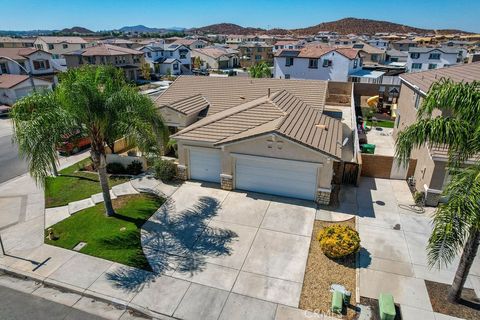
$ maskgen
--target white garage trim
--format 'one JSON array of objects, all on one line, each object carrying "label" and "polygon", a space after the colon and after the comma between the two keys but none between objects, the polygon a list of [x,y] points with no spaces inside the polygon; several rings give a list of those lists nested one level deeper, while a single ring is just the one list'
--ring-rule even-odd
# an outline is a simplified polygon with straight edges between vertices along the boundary
[{"label": "white garage trim", "polygon": [[235,188],[239,189],[282,196],[311,200],[315,200],[317,188],[318,169],[322,164],[274,158],[235,154]]},{"label": "white garage trim", "polygon": [[189,166],[190,178],[197,180],[220,183],[221,165],[221,152],[219,149],[209,148],[193,147],[189,147]]},{"label": "white garage trim", "polygon": [[323,163],[319,162],[314,162],[295,160],[282,159],[278,158],[259,156],[250,155],[237,153],[231,153],[231,156],[235,158],[246,159],[252,159],[250,160],[261,159],[270,160],[274,161],[283,162],[286,164],[291,164],[293,161],[296,165],[307,166],[311,166],[319,168],[319,167],[323,167]]}]

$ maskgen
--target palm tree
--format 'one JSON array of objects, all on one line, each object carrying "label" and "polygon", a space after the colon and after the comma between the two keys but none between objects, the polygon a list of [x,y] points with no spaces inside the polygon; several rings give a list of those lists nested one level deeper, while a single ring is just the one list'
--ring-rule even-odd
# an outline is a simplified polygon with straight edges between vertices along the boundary
[{"label": "palm tree", "polygon": [[253,78],[270,78],[271,76],[271,70],[269,66],[265,62],[261,62],[249,68],[249,70],[250,76]]},{"label": "palm tree", "polygon": [[107,216],[115,213],[111,202],[106,165],[106,144],[119,136],[123,136],[142,150],[150,152],[159,152],[168,135],[164,124],[151,99],[141,94],[133,87],[127,84],[122,70],[109,66],[85,66],[77,69],[72,69],[61,75],[61,80],[55,91],[37,93],[19,100],[15,105],[11,113],[14,126],[14,140],[18,143],[20,153],[28,160],[30,174],[42,185],[58,159],[56,148],[66,134],[79,131],[87,135],[91,141],[91,155],[94,165],[98,172]]},{"label": "palm tree", "polygon": [[[432,85],[417,113],[417,122],[409,126],[399,133],[396,140],[396,155],[399,161],[406,165],[413,149],[428,146],[447,146],[449,159],[448,164],[448,169],[452,179],[443,192],[448,201],[437,208],[433,221],[433,230],[427,245],[428,257],[428,262],[431,267],[451,264],[456,256],[462,252],[460,260],[453,283],[448,294],[449,301],[455,302],[460,300],[462,290],[476,255],[480,241],[480,164],[478,156],[480,149],[480,82],[463,83],[455,83],[451,80],[442,79]],[[465,161],[475,159],[473,165],[466,167]],[[441,109],[443,116],[436,116]]]}]

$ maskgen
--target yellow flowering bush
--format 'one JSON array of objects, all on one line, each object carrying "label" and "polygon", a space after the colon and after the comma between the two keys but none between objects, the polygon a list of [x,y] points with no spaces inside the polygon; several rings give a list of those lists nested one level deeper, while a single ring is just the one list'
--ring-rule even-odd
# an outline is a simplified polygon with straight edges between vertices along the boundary
[{"label": "yellow flowering bush", "polygon": [[357,231],[348,226],[336,225],[332,225],[322,229],[318,234],[317,238],[320,243],[320,247],[326,256],[333,259],[344,257],[351,254],[355,253],[359,250],[360,246],[360,239],[359,235]]}]

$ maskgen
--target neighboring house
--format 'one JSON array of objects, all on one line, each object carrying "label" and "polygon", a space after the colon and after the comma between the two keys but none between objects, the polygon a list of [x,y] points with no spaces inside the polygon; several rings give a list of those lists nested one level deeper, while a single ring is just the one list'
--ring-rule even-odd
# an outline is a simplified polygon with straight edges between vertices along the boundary
[{"label": "neighboring house", "polygon": [[18,38],[4,37],[0,37],[0,48],[29,48],[34,46],[34,43],[35,39],[31,38]]},{"label": "neighboring house", "polygon": [[254,35],[229,35],[226,39],[226,43],[229,44],[238,44],[246,42],[256,42],[260,41],[260,38],[258,36]]},{"label": "neighboring house", "polygon": [[192,57],[194,58],[199,57],[202,62],[202,69],[212,69],[216,70],[225,69],[231,69],[239,66],[240,59],[238,50],[232,49],[227,47],[215,46],[210,46],[205,48],[192,50]]},{"label": "neighboring house", "polygon": [[368,44],[369,43],[363,43],[359,42],[351,45],[349,46],[355,49],[359,50],[362,61],[364,65],[371,65],[382,64],[385,62],[386,58],[386,51],[373,46]]},{"label": "neighboring house", "polygon": [[46,36],[41,36],[36,39],[34,43],[35,48],[48,52],[52,54],[53,61],[57,68],[59,69],[66,66],[65,56],[64,55],[71,52],[80,50],[88,47],[91,45],[81,37],[68,37]]},{"label": "neighboring house", "polygon": [[291,49],[289,50],[296,49],[300,49],[304,47],[306,42],[307,41],[301,40],[282,40],[275,42],[275,44],[273,46],[273,51],[274,53],[280,50],[287,49]]},{"label": "neighboring house", "polygon": [[240,66],[243,68],[247,68],[252,66],[263,61],[269,65],[273,65],[273,54],[272,49],[273,47],[263,42],[251,42],[247,43],[243,43],[238,45],[238,49],[240,53]]},{"label": "neighboring house", "polygon": [[203,48],[207,46],[208,46],[208,42],[204,40],[198,39],[191,39],[184,38],[174,41],[172,44],[180,46],[181,45],[188,47],[190,49],[196,49]]},{"label": "neighboring house", "polygon": [[[404,74],[400,76],[402,82],[398,104],[397,115],[393,134],[395,138],[400,131],[415,122],[418,108],[422,103],[432,84],[442,78],[446,78],[451,79],[456,82],[470,82],[480,80],[480,62],[476,63],[464,64],[436,70],[432,70],[416,73]],[[426,193],[426,204],[436,206],[440,200],[441,193],[449,179],[446,169],[448,158],[448,148],[444,146],[429,146],[418,149],[412,151],[412,158],[417,160],[416,168],[414,174],[417,191]],[[442,116],[443,112],[436,110],[434,116]]]},{"label": "neighboring house", "polygon": [[274,77],[282,79],[305,79],[326,80],[348,82],[349,75],[361,69],[362,63],[358,50],[350,48],[339,48],[320,46],[308,46],[299,50],[282,50],[276,53],[274,59]]},{"label": "neighboring house", "polygon": [[142,44],[126,39],[120,39],[117,38],[113,39],[107,39],[102,41],[102,43],[113,45],[117,46],[131,49],[135,49],[142,46]]},{"label": "neighboring house", "polygon": [[191,70],[192,51],[185,45],[158,43],[153,44],[142,47],[138,49],[143,52],[145,61],[149,64],[153,73],[159,75],[165,75],[169,73],[173,75],[189,74]]},{"label": "neighboring house", "polygon": [[390,49],[386,51],[386,63],[405,63],[406,65],[408,58],[408,52],[395,49]]},{"label": "neighboring house", "polygon": [[369,39],[365,41],[368,44],[382,50],[387,50],[389,46],[389,41],[387,40],[382,39],[378,38],[373,38],[375,39]]},{"label": "neighboring house", "polygon": [[16,64],[6,59],[2,59],[2,56],[12,59],[21,65],[30,73],[35,76],[43,78],[51,82],[57,83],[56,75],[57,71],[54,66],[52,56],[50,53],[34,48],[0,48],[0,74],[14,74],[18,75],[26,73]]},{"label": "neighboring house", "polygon": [[400,51],[408,51],[412,48],[417,47],[417,42],[409,39],[405,39],[396,41],[390,43],[391,48]]},{"label": "neighboring house", "polygon": [[332,188],[332,181],[335,163],[342,161],[342,143],[344,139],[341,120],[328,116],[323,112],[329,83],[324,81],[304,80],[300,81],[272,79],[255,79],[240,77],[217,78],[213,77],[189,77],[181,76],[155,101],[168,126],[181,130],[171,137],[177,141],[178,151],[178,175],[183,179],[192,179],[217,183],[225,190],[238,189],[317,201],[322,204],[329,204]]},{"label": "neighboring house", "polygon": [[358,43],[358,39],[354,38],[338,38],[334,39],[331,39],[328,41],[329,45],[336,46],[350,46],[354,44]]},{"label": "neighboring house", "polygon": [[423,71],[451,66],[462,62],[466,54],[465,50],[460,48],[452,48],[448,47],[440,48],[417,47],[411,48],[408,52],[407,67],[408,72],[416,72]]},{"label": "neighboring house", "polygon": [[52,90],[52,82],[42,79],[37,78],[29,79],[29,76],[25,75],[11,74],[0,74],[0,105],[6,105],[11,106],[19,99],[29,94],[33,91],[32,82],[33,81],[35,86],[35,90],[41,91],[42,90]]},{"label": "neighboring house", "polygon": [[140,69],[143,56],[143,52],[137,50],[106,44],[100,44],[94,47],[90,47],[66,54],[65,55],[67,66],[69,68],[76,68],[86,64],[93,65],[112,65],[123,69],[127,80],[132,81],[136,81],[140,75]]}]

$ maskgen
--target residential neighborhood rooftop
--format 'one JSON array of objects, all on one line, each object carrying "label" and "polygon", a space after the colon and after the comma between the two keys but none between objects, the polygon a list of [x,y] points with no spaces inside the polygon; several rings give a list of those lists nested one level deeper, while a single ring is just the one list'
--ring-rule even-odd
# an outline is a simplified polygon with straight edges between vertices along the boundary
[{"label": "residential neighborhood rooftop", "polygon": [[6,74],[5,74],[0,74],[0,88],[4,89],[8,89],[13,87],[29,79],[29,76],[27,75]]},{"label": "residential neighborhood rooftop", "polygon": [[111,56],[137,54],[143,54],[143,52],[136,50],[117,46],[103,43],[96,46],[90,47],[72,52],[65,54],[66,55],[71,55],[92,56]]}]

